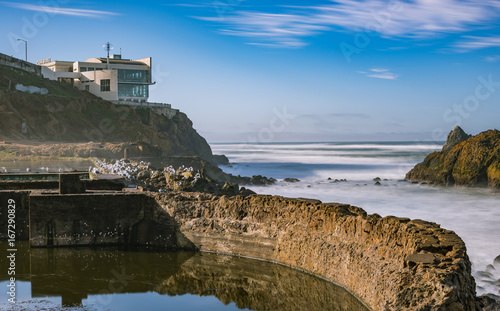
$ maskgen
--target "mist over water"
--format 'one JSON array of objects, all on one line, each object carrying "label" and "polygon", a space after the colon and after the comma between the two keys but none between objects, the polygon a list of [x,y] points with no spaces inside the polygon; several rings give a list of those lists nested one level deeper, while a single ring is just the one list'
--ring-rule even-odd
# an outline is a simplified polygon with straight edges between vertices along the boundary
[{"label": "mist over water", "polygon": [[[233,165],[221,167],[226,172],[241,176],[263,175],[278,179],[277,185],[250,188],[260,194],[271,194],[289,197],[302,197],[319,199],[324,202],[335,202],[346,203],[361,207],[370,214],[376,213],[382,216],[392,215],[436,222],[444,228],[455,231],[466,243],[468,253],[473,265],[473,274],[476,280],[478,295],[489,293],[500,296],[500,261],[494,266],[494,259],[500,255],[500,193],[485,188],[439,187],[430,185],[414,184],[403,180],[406,173],[430,153],[441,150],[442,144],[419,142],[387,142],[371,143],[302,143],[252,144],[211,144],[215,154],[225,154]],[[284,182],[283,178],[297,178],[301,181],[294,183]],[[381,178],[380,185],[375,185],[375,177]]]}]

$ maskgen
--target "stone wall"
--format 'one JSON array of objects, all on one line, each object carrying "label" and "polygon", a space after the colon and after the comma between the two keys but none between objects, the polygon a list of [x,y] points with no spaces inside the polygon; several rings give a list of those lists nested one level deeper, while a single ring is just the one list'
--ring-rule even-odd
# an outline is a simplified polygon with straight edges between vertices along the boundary
[{"label": "stone wall", "polygon": [[42,76],[42,71],[41,66],[36,65],[17,58],[0,53],[0,65],[4,65],[12,67],[17,68]]},{"label": "stone wall", "polygon": [[[304,270],[342,285],[375,310],[477,310],[475,291],[475,282],[470,273],[471,266],[464,243],[454,232],[440,228],[437,224],[424,221],[374,215],[368,215],[360,208],[343,204],[326,204],[313,200],[284,198],[279,196],[217,197],[204,194],[172,193],[168,194],[155,194],[155,198],[166,211],[179,223],[182,235],[200,250],[261,259],[280,263]],[[186,241],[178,240],[179,246]]]}]

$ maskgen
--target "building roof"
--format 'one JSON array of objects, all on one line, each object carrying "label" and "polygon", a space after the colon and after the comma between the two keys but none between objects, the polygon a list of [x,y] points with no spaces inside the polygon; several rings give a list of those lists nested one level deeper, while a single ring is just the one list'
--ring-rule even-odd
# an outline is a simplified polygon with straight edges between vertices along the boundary
[{"label": "building roof", "polygon": [[[109,60],[110,64],[120,64],[139,65],[146,65],[144,62],[128,60],[126,59],[112,59],[110,58]],[[98,60],[102,63],[107,63],[107,58],[95,58]]]}]

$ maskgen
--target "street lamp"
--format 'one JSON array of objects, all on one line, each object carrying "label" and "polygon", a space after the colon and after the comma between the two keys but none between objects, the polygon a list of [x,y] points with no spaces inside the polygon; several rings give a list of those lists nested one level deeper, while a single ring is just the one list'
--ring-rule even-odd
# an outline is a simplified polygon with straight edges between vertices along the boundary
[{"label": "street lamp", "polygon": [[27,48],[28,42],[26,40],[22,39],[17,39],[17,41],[23,41],[25,44],[25,60],[27,63]]}]

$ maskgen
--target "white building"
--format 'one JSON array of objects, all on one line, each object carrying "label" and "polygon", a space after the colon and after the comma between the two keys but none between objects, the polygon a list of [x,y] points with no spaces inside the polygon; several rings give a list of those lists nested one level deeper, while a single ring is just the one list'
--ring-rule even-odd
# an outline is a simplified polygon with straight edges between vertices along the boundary
[{"label": "white building", "polygon": [[54,61],[48,59],[37,62],[37,65],[42,65],[42,73],[44,77],[53,80],[65,81],[70,83],[79,89],[88,91],[95,95],[112,102],[119,103],[134,102],[139,103],[143,103],[147,102],[149,95],[149,85],[153,85],[151,71],[152,57],[136,60],[122,59],[120,55],[116,55],[109,56],[109,64],[107,58],[91,58],[83,62],[59,61]]}]

